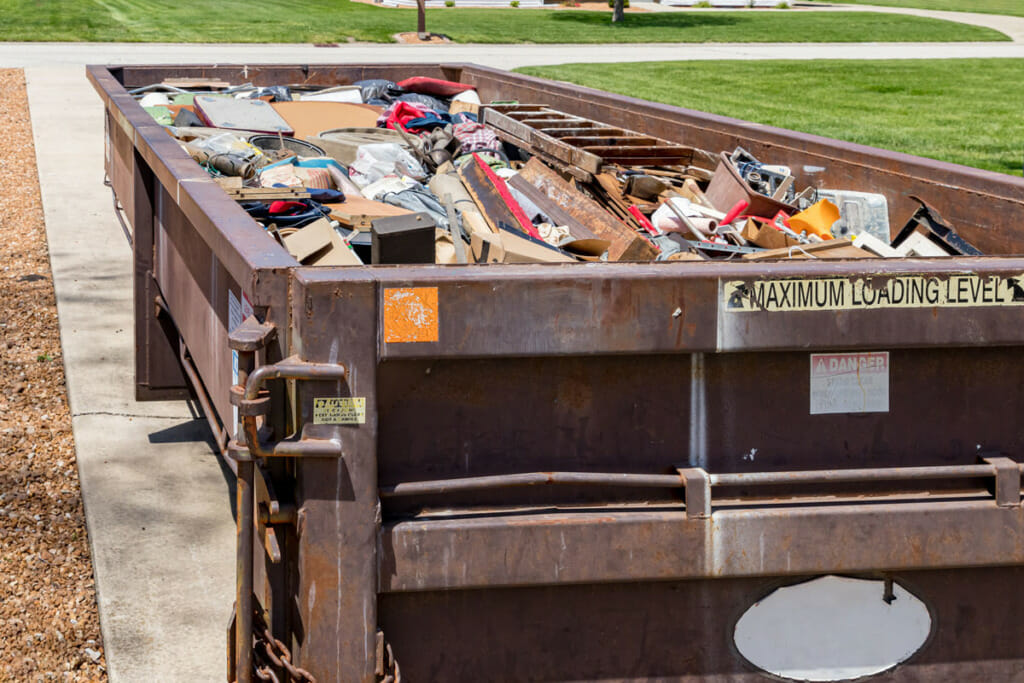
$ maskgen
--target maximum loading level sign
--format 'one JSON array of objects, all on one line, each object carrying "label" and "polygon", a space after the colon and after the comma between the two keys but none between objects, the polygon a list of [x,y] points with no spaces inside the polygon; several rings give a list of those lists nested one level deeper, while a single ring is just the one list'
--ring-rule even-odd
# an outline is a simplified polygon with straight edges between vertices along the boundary
[{"label": "maximum loading level sign", "polygon": [[840,277],[746,281],[723,281],[721,287],[721,302],[723,310],[728,313],[903,308],[1014,306],[1024,305],[1024,275],[982,275],[967,273],[944,276],[907,275],[852,278]]}]

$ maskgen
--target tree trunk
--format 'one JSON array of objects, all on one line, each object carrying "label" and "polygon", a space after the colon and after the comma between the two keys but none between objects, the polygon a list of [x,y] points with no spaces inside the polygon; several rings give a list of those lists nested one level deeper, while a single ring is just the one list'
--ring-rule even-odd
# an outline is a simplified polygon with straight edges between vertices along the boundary
[{"label": "tree trunk", "polygon": [[612,22],[615,23],[623,21],[624,17],[624,0],[614,0],[614,6],[613,11]]},{"label": "tree trunk", "polygon": [[427,36],[425,16],[425,0],[417,0],[417,32],[421,39],[425,39]]}]

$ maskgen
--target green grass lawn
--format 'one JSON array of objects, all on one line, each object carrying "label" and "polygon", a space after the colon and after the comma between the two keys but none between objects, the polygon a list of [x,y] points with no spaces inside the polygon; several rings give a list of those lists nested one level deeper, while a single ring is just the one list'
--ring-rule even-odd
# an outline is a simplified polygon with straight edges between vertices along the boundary
[{"label": "green grass lawn", "polygon": [[856,61],[680,62],[559,65],[518,69],[523,73],[561,80],[679,106],[1020,176],[1024,149],[1024,92],[1017,86],[1024,60],[1004,59],[965,59],[957,60]]},{"label": "green grass lawn", "polygon": [[874,5],[915,8],[936,10],[971,12],[1017,16],[1024,16],[1024,0],[840,0],[844,3],[853,4]]},{"label": "green grass lawn", "polygon": [[[389,9],[341,0],[181,0],[172,3],[153,0],[0,0],[0,41],[233,42],[271,42],[282,43],[338,42],[350,38],[362,41],[388,42],[395,33],[416,30],[416,11]],[[459,43],[748,42],[910,42],[1007,40],[1003,34],[983,28],[923,18],[866,13],[835,14],[789,11],[629,13],[621,25],[611,25],[609,13],[569,10],[483,9],[444,9],[427,11],[427,30],[446,34]]]}]

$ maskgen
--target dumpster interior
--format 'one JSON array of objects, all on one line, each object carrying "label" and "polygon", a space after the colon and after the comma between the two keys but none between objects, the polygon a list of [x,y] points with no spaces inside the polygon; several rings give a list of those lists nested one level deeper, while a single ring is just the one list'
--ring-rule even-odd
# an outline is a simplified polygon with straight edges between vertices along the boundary
[{"label": "dumpster interior", "polygon": [[[737,143],[724,150],[689,145],[560,110],[547,104],[482,98],[473,84],[414,74],[400,81],[372,78],[331,86],[287,82],[261,86],[216,78],[167,78],[129,90],[141,105],[222,188],[302,265],[421,264],[814,260],[970,256],[983,254],[924,198],[891,188],[899,197],[898,207],[875,188],[826,182],[826,167],[804,164],[796,169],[781,159],[757,156]],[[992,296],[1014,296],[1009,283]]]}]

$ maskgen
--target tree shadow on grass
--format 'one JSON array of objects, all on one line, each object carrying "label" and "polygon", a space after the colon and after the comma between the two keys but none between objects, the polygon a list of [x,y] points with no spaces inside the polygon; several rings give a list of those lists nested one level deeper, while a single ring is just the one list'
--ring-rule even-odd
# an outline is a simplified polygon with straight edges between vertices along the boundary
[{"label": "tree shadow on grass", "polygon": [[621,23],[612,25],[610,13],[585,11],[559,11],[550,13],[549,17],[552,22],[567,22],[594,27],[651,28],[665,28],[688,29],[734,27],[742,23],[742,17],[724,15],[704,14],[694,15],[679,13],[653,12],[647,13],[627,13]]}]

